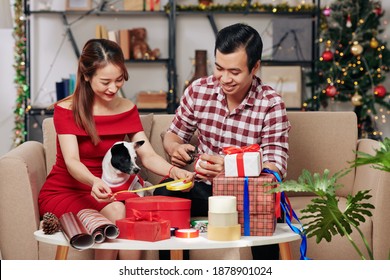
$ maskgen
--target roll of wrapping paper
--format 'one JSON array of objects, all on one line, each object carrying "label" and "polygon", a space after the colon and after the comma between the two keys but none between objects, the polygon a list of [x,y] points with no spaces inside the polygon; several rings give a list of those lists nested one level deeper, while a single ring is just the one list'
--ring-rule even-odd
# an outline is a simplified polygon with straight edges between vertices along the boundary
[{"label": "roll of wrapping paper", "polygon": [[175,236],[178,238],[194,238],[199,237],[199,230],[193,229],[179,229],[175,231]]},{"label": "roll of wrapping paper", "polygon": [[218,241],[230,241],[239,240],[241,237],[241,226],[242,225],[238,224],[234,226],[222,227],[216,227],[209,224],[208,229],[207,236],[209,240]]},{"label": "roll of wrapping paper", "polygon": [[[119,231],[115,224],[113,223],[104,216],[101,213],[94,209],[83,209],[78,212],[77,216],[80,220],[85,226],[88,231],[94,236],[96,232],[100,232],[106,237],[110,239],[115,239],[119,235]],[[102,242],[105,240],[101,241]]]},{"label": "roll of wrapping paper", "polygon": [[68,212],[63,214],[59,219],[64,234],[70,245],[74,248],[78,250],[82,250],[91,248],[94,244],[94,239],[92,235],[88,231],[76,216],[72,212]]}]

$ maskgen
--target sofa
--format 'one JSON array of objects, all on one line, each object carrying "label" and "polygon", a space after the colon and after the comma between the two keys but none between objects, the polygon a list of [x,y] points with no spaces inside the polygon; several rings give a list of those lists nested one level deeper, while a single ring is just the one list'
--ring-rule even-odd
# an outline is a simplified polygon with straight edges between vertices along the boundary
[{"label": "sofa", "polygon": [[[53,259],[55,255],[55,246],[39,243],[34,239],[33,232],[39,229],[41,224],[38,212],[37,199],[39,191],[55,160],[55,133],[52,118],[46,118],[43,122],[43,142],[28,141],[10,151],[0,158],[0,256],[4,259],[22,260]],[[349,166],[348,162],[354,160],[356,150],[370,153],[379,148],[379,142],[367,139],[357,140],[357,118],[353,112],[306,112],[290,111],[288,117],[292,126],[289,136],[290,153],[289,154],[287,179],[297,179],[303,169],[321,173],[327,168],[333,173]],[[370,202],[375,206],[372,217],[362,224],[360,228],[373,250],[375,259],[388,259],[390,247],[390,202],[390,174],[367,166],[360,166],[339,180],[344,186],[337,190],[340,207],[344,207],[348,195],[364,189],[370,189],[372,197]],[[308,258],[325,260],[360,259],[346,237],[334,236],[331,242],[323,241],[317,245],[315,238],[308,238]],[[173,115],[163,114],[149,114],[140,116],[145,130],[156,152],[168,159],[162,146],[162,135],[171,122]],[[194,250],[190,251],[190,259],[252,259],[249,247],[240,249]],[[298,215],[314,196],[309,193],[292,193],[288,194],[293,208]],[[68,259],[93,259],[93,250],[77,251],[70,248]],[[157,183],[162,178],[143,169],[142,177],[152,183]],[[158,259],[158,251],[144,251],[143,259]],[[300,241],[292,243],[293,258],[298,259]],[[354,231],[352,237],[360,248],[364,245]]]}]

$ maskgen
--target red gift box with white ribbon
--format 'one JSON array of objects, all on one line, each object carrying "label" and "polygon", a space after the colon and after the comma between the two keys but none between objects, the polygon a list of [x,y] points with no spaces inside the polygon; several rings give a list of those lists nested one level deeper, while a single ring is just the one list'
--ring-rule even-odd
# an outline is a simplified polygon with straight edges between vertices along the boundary
[{"label": "red gift box with white ribbon", "polygon": [[119,234],[118,238],[125,239],[145,241],[155,242],[160,240],[169,239],[171,235],[170,228],[171,228],[170,221],[162,219],[157,213],[149,212],[141,212],[134,209],[133,212],[132,218],[127,218],[121,219],[116,221],[116,224],[119,229]]},{"label": "red gift box with white ribbon", "polygon": [[223,150],[226,155],[224,159],[225,177],[244,177],[246,176],[251,177],[257,177],[261,174],[263,160],[262,155],[262,150],[258,144],[254,144],[249,146],[243,147],[225,147]]}]

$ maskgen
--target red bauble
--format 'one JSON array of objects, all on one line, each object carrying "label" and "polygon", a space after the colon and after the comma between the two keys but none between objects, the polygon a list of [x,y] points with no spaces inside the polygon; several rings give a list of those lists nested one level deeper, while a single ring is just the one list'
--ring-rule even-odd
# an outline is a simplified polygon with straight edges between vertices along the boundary
[{"label": "red bauble", "polygon": [[374,94],[378,97],[382,98],[385,97],[386,93],[386,88],[382,85],[377,85],[374,89]]},{"label": "red bauble", "polygon": [[334,97],[337,93],[337,88],[333,85],[328,85],[328,86],[325,91],[326,95],[329,97]]},{"label": "red bauble", "polygon": [[374,9],[374,13],[378,16],[382,15],[383,11],[381,7],[377,7]]},{"label": "red bauble", "polygon": [[333,53],[329,50],[325,50],[322,55],[323,60],[326,61],[332,61],[333,57]]},{"label": "red bauble", "polygon": [[330,17],[331,11],[332,11],[330,7],[327,7],[323,10],[323,14],[328,17],[329,15]]}]

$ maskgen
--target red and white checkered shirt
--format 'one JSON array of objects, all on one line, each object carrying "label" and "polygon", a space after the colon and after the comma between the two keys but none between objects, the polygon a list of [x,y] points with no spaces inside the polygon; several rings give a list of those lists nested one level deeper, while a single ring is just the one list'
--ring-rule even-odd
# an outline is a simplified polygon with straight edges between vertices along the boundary
[{"label": "red and white checkered shirt", "polygon": [[227,106],[227,101],[218,81],[212,76],[199,79],[192,83],[185,91],[171,126],[168,130],[176,134],[185,142],[189,142],[194,132],[199,130],[199,153],[222,154],[223,147],[234,146],[241,147],[258,143],[263,151],[264,162],[274,163],[285,178],[287,168],[288,148],[288,132],[291,127],[286,114],[285,105],[280,96],[270,87],[262,84],[260,78],[254,77],[248,95],[237,108],[230,112]]}]

